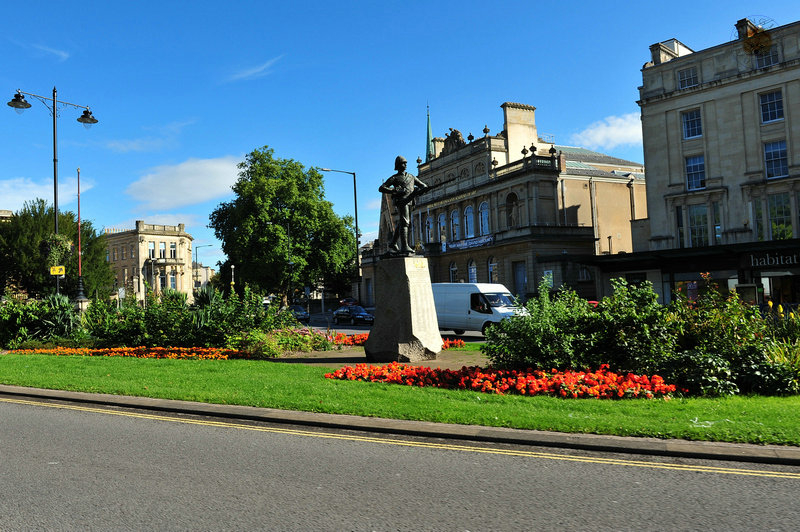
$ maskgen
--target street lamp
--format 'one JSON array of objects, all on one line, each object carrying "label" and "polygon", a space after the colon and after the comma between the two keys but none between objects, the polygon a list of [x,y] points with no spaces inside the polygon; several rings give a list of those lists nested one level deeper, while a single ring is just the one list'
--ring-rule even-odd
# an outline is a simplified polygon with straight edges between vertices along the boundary
[{"label": "street lamp", "polygon": [[[44,104],[50,112],[53,120],[53,164],[54,186],[54,233],[57,235],[59,231],[58,226],[58,216],[59,212],[58,203],[58,169],[57,146],[57,130],[58,104],[84,109],[83,114],[76,120],[81,123],[88,129],[99,121],[92,114],[89,107],[58,100],[56,87],[54,87],[52,93],[52,98],[22,91],[18,89],[11,101],[6,104],[14,109],[19,114],[32,106],[25,99],[24,95],[32,96]],[[56,275],[56,293],[59,293],[59,277]]]},{"label": "street lamp", "polygon": [[198,245],[194,246],[195,257],[194,264],[194,268],[195,288],[199,288],[201,284],[199,280],[200,276],[198,272],[199,267],[197,249],[204,247],[209,247],[213,244],[209,244],[207,245]]},{"label": "street lamp", "polygon": [[356,278],[356,300],[360,302],[360,283],[361,279],[360,272],[360,267],[359,244],[360,233],[358,224],[357,203],[356,174],[355,172],[345,171],[326,168],[320,168],[321,171],[328,172],[333,172],[349,174],[353,176],[354,200],[355,241],[355,256]]}]

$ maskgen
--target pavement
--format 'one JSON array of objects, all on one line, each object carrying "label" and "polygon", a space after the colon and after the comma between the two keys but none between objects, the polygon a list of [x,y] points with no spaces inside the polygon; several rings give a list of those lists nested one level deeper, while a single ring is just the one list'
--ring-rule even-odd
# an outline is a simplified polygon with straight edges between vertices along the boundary
[{"label": "pavement", "polygon": [[[122,396],[0,385],[0,393],[14,396],[63,401],[234,419],[348,430],[493,443],[506,443],[531,446],[651,455],[800,466],[800,447],[730,443],[551,432],[471,425],[461,425],[285,410],[233,405],[224,405],[129,396]],[[334,368],[366,361],[362,349],[354,348],[341,351],[299,354],[280,359],[279,363],[301,363]],[[464,366],[486,365],[486,361],[481,355],[456,351],[443,351],[439,358],[424,365],[454,369]]]}]

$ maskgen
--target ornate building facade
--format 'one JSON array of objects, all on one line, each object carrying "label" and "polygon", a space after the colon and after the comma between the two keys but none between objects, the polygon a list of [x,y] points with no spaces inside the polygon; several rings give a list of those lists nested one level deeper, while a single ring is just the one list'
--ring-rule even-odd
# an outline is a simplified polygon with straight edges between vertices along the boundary
[{"label": "ornate building facade", "polygon": [[192,236],[185,232],[185,224],[171,225],[148,224],[137,220],[135,230],[119,230],[107,229],[105,233],[107,244],[107,259],[115,273],[115,289],[123,288],[125,294],[133,293],[138,301],[143,301],[148,288],[157,294],[168,288],[185,293],[190,303],[193,301]]},{"label": "ornate building facade", "polygon": [[[418,177],[432,188],[418,198],[412,216],[412,238],[414,245],[428,257],[433,282],[500,282],[524,299],[536,292],[540,279],[545,278],[554,286],[569,285],[591,300],[596,294],[596,276],[583,259],[599,253],[618,253],[632,250],[631,219],[646,217],[644,166],[584,149],[557,145],[539,138],[535,121],[535,107],[506,101],[503,105],[504,130],[493,136],[487,126],[482,137],[476,139],[470,134],[465,140],[459,131],[451,128],[446,137],[432,139],[433,149],[426,161],[418,160]],[[392,228],[392,218],[384,197],[378,245],[361,260],[364,266],[362,291],[367,304],[371,304],[371,261],[386,251],[383,247]]]}]

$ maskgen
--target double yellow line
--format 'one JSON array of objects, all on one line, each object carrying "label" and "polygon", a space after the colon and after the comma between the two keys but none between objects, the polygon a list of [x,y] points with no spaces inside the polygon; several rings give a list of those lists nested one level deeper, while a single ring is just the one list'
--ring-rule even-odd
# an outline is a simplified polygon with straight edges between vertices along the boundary
[{"label": "double yellow line", "polygon": [[278,427],[268,427],[232,422],[185,418],[145,413],[112,410],[103,408],[40,402],[20,399],[0,398],[0,402],[62,409],[151,420],[280,434],[381,444],[465,452],[524,457],[597,464],[697,472],[800,480],[800,473],[736,468],[729,468],[687,464],[676,464],[586,456],[559,454],[513,449],[503,449],[464,445],[403,440],[388,438],[320,432]]}]

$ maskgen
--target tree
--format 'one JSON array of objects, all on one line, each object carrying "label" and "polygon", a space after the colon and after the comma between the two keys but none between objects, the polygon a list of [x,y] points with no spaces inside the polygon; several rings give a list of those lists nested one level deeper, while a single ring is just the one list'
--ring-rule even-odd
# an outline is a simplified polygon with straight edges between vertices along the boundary
[{"label": "tree", "polygon": [[265,146],[250,153],[239,166],[239,178],[232,188],[236,197],[231,201],[220,204],[210,215],[210,225],[229,260],[220,266],[223,286],[231,282],[231,265],[235,266],[235,280],[238,285],[246,283],[266,291],[283,294],[285,301],[295,289],[316,285],[320,279],[352,278],[354,271],[353,249],[355,245],[352,218],[336,216],[331,203],[325,200],[322,175],[313,168],[305,169],[302,164],[290,159],[275,158],[273,150]]},{"label": "tree", "polygon": [[[53,209],[42,198],[25,203],[22,209],[14,214],[8,222],[0,224],[0,288],[13,287],[23,290],[36,297],[55,292],[55,282],[49,271],[51,265],[65,265],[65,278],[60,281],[60,291],[72,297],[76,296],[78,274],[77,233],[78,229],[76,215],[70,211],[59,212],[59,236],[53,234]],[[106,295],[113,283],[113,273],[106,259],[106,245],[104,235],[97,233],[89,221],[82,220],[81,225],[82,270],[85,295],[97,292]]]}]

